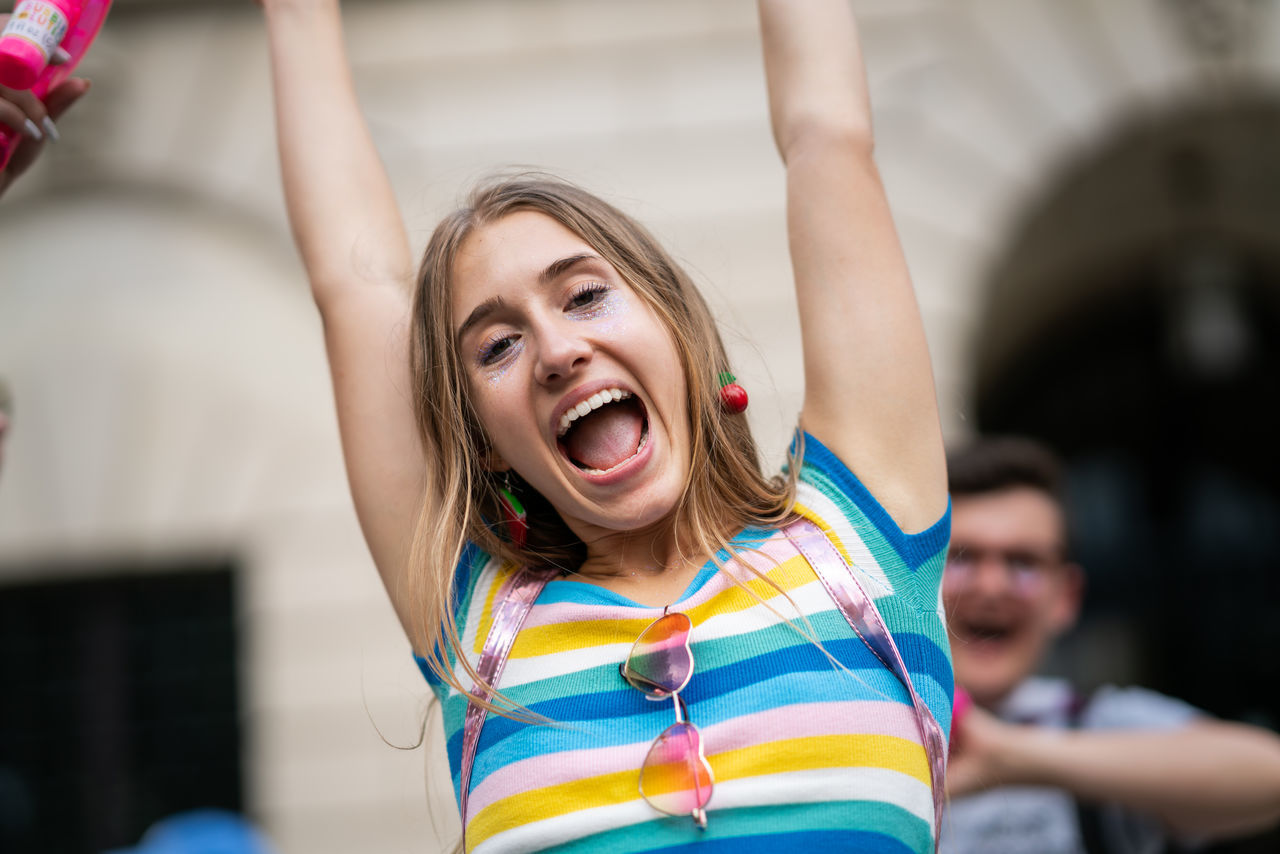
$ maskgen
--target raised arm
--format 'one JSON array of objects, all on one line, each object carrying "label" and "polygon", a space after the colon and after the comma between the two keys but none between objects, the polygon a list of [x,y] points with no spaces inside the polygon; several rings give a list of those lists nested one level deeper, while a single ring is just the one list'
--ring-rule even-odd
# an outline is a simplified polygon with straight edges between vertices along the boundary
[{"label": "raised arm", "polygon": [[786,167],[788,231],[802,333],[806,389],[801,419],[804,427],[829,447],[855,472],[906,532],[920,531],[938,519],[946,507],[945,462],[929,355],[907,268],[874,159],[869,99],[856,28],[847,0],[759,0],[770,111],[775,141]]},{"label": "raised arm", "polygon": [[393,193],[357,103],[344,49],[338,0],[264,0],[273,75],[278,142],[289,218],[323,323],[348,477],[359,520],[375,561],[403,621],[405,614],[396,594],[422,496],[426,462],[413,420],[408,369],[408,318],[413,265],[406,233]]}]

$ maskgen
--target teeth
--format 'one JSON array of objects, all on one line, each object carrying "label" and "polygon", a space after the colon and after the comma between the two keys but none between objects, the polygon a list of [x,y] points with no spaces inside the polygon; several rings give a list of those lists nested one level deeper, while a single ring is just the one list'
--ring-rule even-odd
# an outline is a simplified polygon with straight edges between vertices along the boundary
[{"label": "teeth", "polygon": [[558,436],[563,436],[567,431],[570,425],[580,417],[608,403],[619,401],[632,396],[630,392],[615,388],[611,388],[593,394],[566,411],[559,424]]}]

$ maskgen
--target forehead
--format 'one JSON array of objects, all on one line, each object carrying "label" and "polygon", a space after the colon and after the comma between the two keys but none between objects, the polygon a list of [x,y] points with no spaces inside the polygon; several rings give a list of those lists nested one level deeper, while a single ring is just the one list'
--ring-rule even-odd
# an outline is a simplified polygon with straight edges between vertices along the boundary
[{"label": "forehead", "polygon": [[551,217],[537,211],[517,211],[475,229],[462,243],[453,262],[452,277],[453,287],[451,296],[454,316],[459,323],[477,305],[494,297],[512,298],[524,293],[539,281],[540,275],[555,261],[575,255],[595,252],[587,242]]},{"label": "forehead", "polygon": [[990,546],[1008,545],[1054,547],[1063,545],[1065,530],[1063,512],[1055,500],[1040,490],[1028,487],[1015,487],[994,492],[954,497],[952,507],[952,543],[979,543]]}]

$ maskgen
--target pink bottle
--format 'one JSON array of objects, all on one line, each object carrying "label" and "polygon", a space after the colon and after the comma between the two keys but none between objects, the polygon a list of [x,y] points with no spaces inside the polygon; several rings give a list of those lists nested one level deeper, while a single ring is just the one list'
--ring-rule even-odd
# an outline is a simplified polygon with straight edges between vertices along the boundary
[{"label": "pink bottle", "polygon": [[[0,37],[0,84],[13,89],[28,89],[41,100],[70,75],[93,42],[109,10],[112,0],[20,0]],[[20,132],[0,124],[0,168],[7,164],[20,139]],[[53,52],[59,45],[70,55],[70,61],[59,65],[48,64]]]},{"label": "pink bottle", "polygon": [[30,89],[47,66],[54,52],[72,27],[78,23],[83,7],[83,0],[20,0],[0,37],[0,84],[12,89]]}]

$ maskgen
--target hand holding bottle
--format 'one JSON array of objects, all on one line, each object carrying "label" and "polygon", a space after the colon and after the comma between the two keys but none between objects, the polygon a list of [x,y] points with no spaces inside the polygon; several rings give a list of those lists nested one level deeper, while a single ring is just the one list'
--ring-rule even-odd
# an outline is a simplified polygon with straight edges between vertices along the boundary
[{"label": "hand holding bottle", "polygon": [[[12,182],[34,162],[47,139],[56,139],[57,129],[54,122],[89,89],[89,81],[81,78],[68,78],[49,91],[43,102],[28,90],[17,90],[0,86],[0,125],[13,139],[14,148],[8,164],[0,168],[0,196]],[[55,65],[66,63],[67,57],[62,53],[55,53],[52,61]],[[9,17],[8,13],[0,15],[0,27],[3,27]]]},{"label": "hand holding bottle", "polygon": [[57,141],[57,127],[52,123],[88,90],[88,80],[68,77],[95,38],[110,7],[111,0],[20,0],[13,15],[0,14],[0,111],[0,194],[35,160],[46,138]]}]

